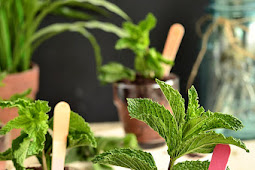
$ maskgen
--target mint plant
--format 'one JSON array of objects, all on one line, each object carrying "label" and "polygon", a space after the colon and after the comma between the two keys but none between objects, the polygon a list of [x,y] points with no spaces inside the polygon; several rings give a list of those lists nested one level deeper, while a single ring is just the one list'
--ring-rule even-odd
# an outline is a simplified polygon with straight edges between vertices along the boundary
[{"label": "mint plant", "polygon": [[[133,134],[128,134],[124,137],[105,137],[99,136],[101,137],[96,137],[97,147],[85,146],[78,147],[72,148],[67,153],[65,162],[68,164],[69,163],[77,161],[82,162],[90,162],[94,157],[95,156],[106,151],[108,151],[117,148],[128,148],[139,149],[139,147],[137,139],[135,135]],[[101,169],[107,170],[105,169],[113,170],[113,168],[109,166],[102,164],[93,164],[93,170],[103,170]]]},{"label": "mint plant", "polygon": [[115,49],[120,50],[124,49],[128,49],[133,51],[135,55],[134,70],[125,67],[119,63],[112,62],[103,66],[102,67],[99,72],[99,80],[103,83],[111,83],[116,82],[120,80],[127,79],[131,81],[134,81],[136,77],[136,74],[138,74],[145,78],[162,78],[164,70],[162,64],[173,65],[173,61],[168,60],[163,57],[160,52],[159,52],[154,48],[150,48],[150,31],[155,27],[156,23],[156,19],[153,14],[149,13],[146,18],[138,23],[137,25],[129,21],[123,23],[122,29],[127,35],[122,37],[116,42]]},{"label": "mint plant", "polygon": [[[18,112],[19,116],[8,122],[5,126],[0,129],[0,135],[4,135],[13,129],[22,129],[21,135],[12,141],[12,147],[0,154],[0,161],[7,160],[12,160],[16,169],[19,170],[24,170],[24,160],[28,157],[32,156],[36,156],[42,165],[44,169],[51,169],[51,162],[52,140],[51,134],[53,125],[53,119],[48,120],[49,118],[47,114],[50,110],[50,107],[48,106],[48,102],[40,100],[33,101],[24,99],[18,99],[13,101],[0,101],[0,108],[7,108],[14,107],[18,108]],[[84,119],[75,112],[71,112],[70,116],[69,135],[68,134],[67,148],[71,148],[79,146],[87,146],[96,147],[97,145],[96,141],[90,128],[88,123],[84,121]]]},{"label": "mint plant", "polygon": [[[196,169],[208,169],[209,162],[189,161],[179,163],[175,165],[175,161],[179,158],[190,153],[211,153],[217,144],[230,144],[235,145],[249,152],[245,145],[241,140],[230,137],[226,137],[222,134],[219,134],[213,131],[214,129],[223,128],[236,131],[244,127],[243,126],[242,122],[234,116],[217,112],[205,111],[204,108],[199,105],[197,92],[193,86],[188,90],[188,107],[185,114],[185,107],[184,100],[178,91],[173,88],[162,81],[156,79],[157,82],[169,103],[172,109],[173,114],[163,106],[149,99],[144,98],[128,99],[128,108],[131,118],[135,118],[148,124],[153,129],[159,133],[165,140],[168,147],[168,153],[170,157],[169,170]],[[93,162],[98,163],[111,164],[137,170],[148,169],[156,170],[157,168],[151,154],[142,151],[130,149],[116,149],[104,153],[94,158]]]}]

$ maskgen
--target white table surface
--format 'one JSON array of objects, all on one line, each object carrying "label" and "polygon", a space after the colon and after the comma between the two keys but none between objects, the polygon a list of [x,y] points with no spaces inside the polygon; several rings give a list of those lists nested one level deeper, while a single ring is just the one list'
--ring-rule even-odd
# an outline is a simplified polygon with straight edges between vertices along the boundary
[{"label": "white table surface", "polygon": [[[231,154],[228,165],[229,166],[231,170],[255,170],[255,140],[252,140],[248,141],[244,141],[247,147],[250,151],[250,153],[247,153],[243,150],[237,147],[233,146],[231,146]],[[124,136],[124,131],[122,127],[122,124],[118,122],[108,122],[104,123],[90,123],[91,128],[95,135],[98,136],[117,136],[119,137]],[[148,149],[144,150],[150,152],[153,156],[157,165],[158,169],[159,170],[167,170],[169,161],[169,157],[167,153],[167,145],[160,147],[152,149]],[[89,170],[88,165],[88,164],[75,163],[71,165],[80,169]],[[181,158],[176,161],[194,160],[196,160],[199,158],[191,158],[187,156],[185,156]],[[29,158],[25,163],[25,165],[30,165],[37,161],[33,158]],[[209,155],[203,155],[203,157],[199,160],[210,160],[211,156],[211,154],[207,154]],[[115,167],[116,170],[123,170],[127,168],[125,168]],[[9,167],[8,170],[12,170],[14,168]]]},{"label": "white table surface", "polygon": [[[246,145],[247,147],[250,151],[250,153],[246,153],[246,151],[235,146],[231,146],[231,153],[228,164],[231,170],[255,170],[255,140],[249,140],[247,141],[243,141]],[[111,123],[113,122],[108,122],[106,123],[93,123],[92,122],[91,127],[95,135],[106,136],[124,136],[124,131],[121,123],[117,122]],[[169,157],[167,153],[167,146],[163,146],[158,148],[144,150],[150,152],[151,152],[154,158],[156,163],[159,170],[167,170],[169,161]],[[187,156],[185,156],[181,158],[176,161],[194,160],[197,160],[197,158],[191,158]],[[205,155],[199,160],[210,160],[211,158],[211,154],[207,154],[209,155]],[[125,169],[123,168],[115,167],[118,170]]]}]

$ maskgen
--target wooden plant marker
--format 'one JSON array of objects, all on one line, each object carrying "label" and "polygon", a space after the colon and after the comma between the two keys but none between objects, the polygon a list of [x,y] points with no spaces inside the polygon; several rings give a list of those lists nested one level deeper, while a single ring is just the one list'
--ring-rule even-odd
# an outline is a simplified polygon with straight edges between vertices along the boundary
[{"label": "wooden plant marker", "polygon": [[53,142],[52,161],[52,170],[63,170],[65,161],[66,149],[67,138],[69,131],[70,112],[71,112],[69,104],[65,102],[60,102],[55,106],[54,111],[53,130]]},{"label": "wooden plant marker", "polygon": [[226,170],[227,164],[230,154],[231,150],[229,145],[222,144],[218,144],[214,149],[210,165],[209,164],[209,169],[207,170]]},{"label": "wooden plant marker", "polygon": [[[170,27],[166,42],[165,43],[164,49],[162,55],[167,59],[173,61],[175,60],[176,55],[185,32],[184,28],[181,24],[177,23],[175,24],[174,24]],[[169,76],[171,68],[171,66],[164,64],[164,76]]]}]

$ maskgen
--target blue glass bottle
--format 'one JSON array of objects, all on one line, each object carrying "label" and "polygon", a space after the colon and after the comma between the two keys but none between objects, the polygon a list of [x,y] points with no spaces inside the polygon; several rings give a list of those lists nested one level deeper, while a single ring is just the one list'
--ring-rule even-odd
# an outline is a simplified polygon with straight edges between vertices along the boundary
[{"label": "blue glass bottle", "polygon": [[210,21],[204,29],[204,33],[209,29],[214,29],[209,35],[209,39],[207,42],[207,49],[199,70],[199,77],[200,95],[201,103],[205,108],[215,112],[219,112],[231,114],[241,119],[245,126],[241,131],[221,130],[220,132],[228,136],[232,136],[243,139],[255,139],[255,56],[255,0],[211,0],[207,10],[211,17],[208,17]]}]

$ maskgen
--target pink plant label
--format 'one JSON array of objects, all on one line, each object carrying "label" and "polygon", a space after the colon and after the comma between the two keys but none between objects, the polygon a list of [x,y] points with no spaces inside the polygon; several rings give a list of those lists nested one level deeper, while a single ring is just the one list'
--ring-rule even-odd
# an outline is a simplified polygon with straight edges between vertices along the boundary
[{"label": "pink plant label", "polygon": [[222,144],[218,144],[214,149],[210,165],[209,164],[209,169],[207,170],[226,170],[226,168],[230,154],[231,150],[229,145]]}]

